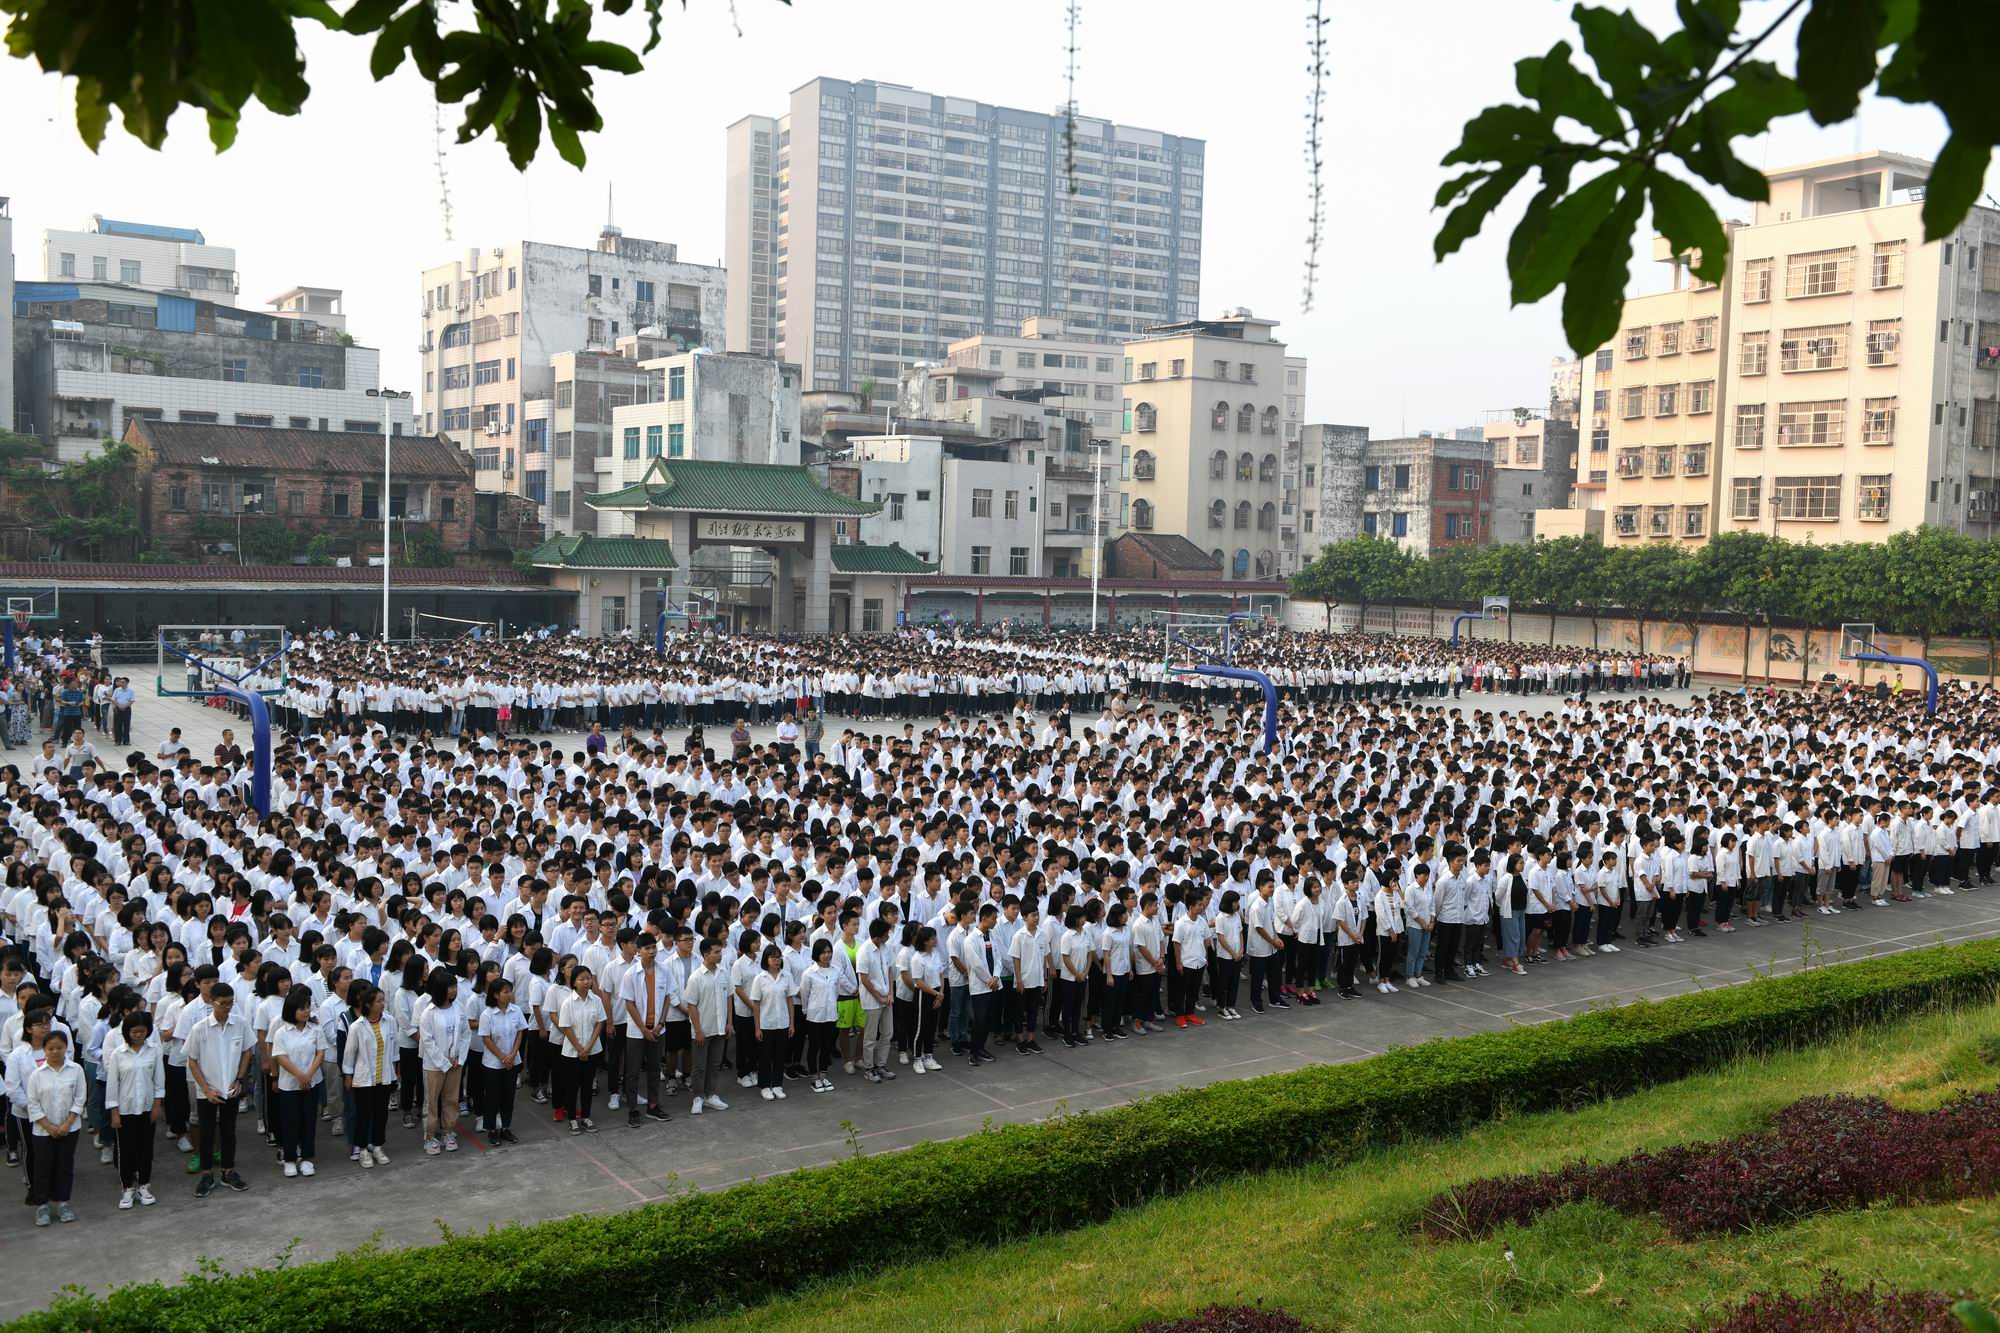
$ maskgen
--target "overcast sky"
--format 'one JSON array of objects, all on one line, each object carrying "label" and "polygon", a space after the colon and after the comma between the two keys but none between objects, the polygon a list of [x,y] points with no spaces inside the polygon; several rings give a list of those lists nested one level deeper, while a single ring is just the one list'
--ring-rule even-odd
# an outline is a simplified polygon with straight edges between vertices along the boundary
[{"label": "overcast sky", "polygon": [[[683,259],[721,262],[724,127],[742,115],[783,113],[790,90],[816,76],[901,82],[931,92],[1050,111],[1064,100],[1061,0],[1016,0],[975,10],[931,0],[739,0],[744,36],[734,36],[723,0],[668,1],[664,40],[640,75],[600,83],[607,132],[585,140],[592,161],[580,175],[548,150],[521,176],[492,142],[450,143],[459,111],[443,108],[450,236],[442,212],[429,88],[407,66],[382,86],[367,78],[368,43],[304,28],[312,98],[295,119],[252,111],[233,150],[215,155],[199,116],[183,112],[164,152],[147,150],[115,128],[95,158],[75,136],[68,84],[18,59],[0,59],[0,117],[12,140],[0,164],[0,194],[11,195],[18,276],[41,277],[43,228],[84,226],[91,214],[195,227],[238,250],[246,307],[294,284],[341,287],[357,339],[384,348],[387,382],[408,389],[418,371],[420,270],[478,246],[524,238],[589,246],[604,219],[607,187],[615,185],[617,221],[627,234],[677,242]],[[1312,314],[1299,314],[1307,211],[1303,140],[1308,83],[1304,0],[1258,0],[1221,6],[1179,0],[1083,0],[1077,97],[1083,113],[1208,141],[1201,313],[1239,305],[1281,321],[1280,336],[1312,360],[1308,420],[1365,424],[1381,435],[1474,423],[1488,410],[1545,402],[1549,358],[1563,351],[1556,300],[1508,309],[1503,221],[1440,267],[1430,258],[1439,160],[1469,115],[1512,94],[1512,62],[1573,34],[1568,4],[1539,0],[1326,0],[1330,54],[1325,160],[1329,217],[1323,281]],[[1931,109],[1870,100],[1855,124],[1822,131],[1801,117],[1741,149],[1751,163],[1772,166],[1877,148],[1930,157],[1944,140],[1943,120]],[[1672,27],[1670,0],[1641,0],[1632,7],[1659,31]],[[1645,260],[1635,262],[1633,291],[1658,285]],[[1774,4],[1750,0],[1746,23],[1762,23]],[[955,20],[975,12],[996,20],[974,29]],[[1789,67],[1790,34],[1772,52]]]}]

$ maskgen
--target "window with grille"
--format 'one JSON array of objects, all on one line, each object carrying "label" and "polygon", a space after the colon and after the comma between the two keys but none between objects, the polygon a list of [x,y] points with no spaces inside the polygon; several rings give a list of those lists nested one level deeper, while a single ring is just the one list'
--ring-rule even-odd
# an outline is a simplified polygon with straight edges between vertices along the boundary
[{"label": "window with grille", "polygon": [[1674,476],[1676,449],[1672,444],[1652,447],[1652,476],[1656,478],[1667,478]]},{"label": "window with grille", "polygon": [[1840,517],[1842,477],[1838,474],[1829,476],[1775,477],[1772,490],[1774,513],[1783,518],[1807,520],[1834,520]]},{"label": "window with grille", "polygon": [[1867,333],[1866,354],[1866,364],[1872,367],[1897,365],[1899,361],[1900,329],[1901,318],[1870,320]]},{"label": "window with grille", "polygon": [[2000,247],[1989,245],[1983,249],[1981,256],[1981,289],[1992,291],[2000,291]]},{"label": "window with grille", "polygon": [[1688,476],[1700,476],[1707,475],[1709,471],[1710,447],[1709,443],[1695,443],[1684,446],[1682,457],[1682,474]]},{"label": "window with grille", "polygon": [[1795,298],[1846,293],[1852,290],[1853,247],[1839,248],[1787,256],[1785,296]]},{"label": "window with grille", "polygon": [[1901,240],[1877,242],[1873,247],[1871,277],[1871,286],[1876,289],[1902,286],[1905,251],[1905,242]]},{"label": "window with grille", "polygon": [[1615,533],[1620,536],[1636,536],[1639,530],[1640,507],[1636,505],[1625,505],[1617,508],[1613,516],[1613,524]]},{"label": "window with grille", "polygon": [[1645,404],[1646,390],[1644,386],[1632,386],[1621,390],[1620,416],[1625,419],[1641,418],[1645,413]]},{"label": "window with grille", "polygon": [[1655,396],[1654,416],[1672,416],[1677,414],[1679,385],[1673,384],[1655,386],[1654,392]]},{"label": "window with grille", "polygon": [[1626,360],[1644,359],[1647,355],[1650,338],[1650,326],[1639,326],[1624,332],[1624,356]]},{"label": "window with grille", "polygon": [[1786,372],[1843,369],[1848,365],[1848,345],[1850,325],[1827,325],[1786,329],[1780,344],[1781,370]]},{"label": "window with grille", "polygon": [[1682,507],[1682,537],[1697,538],[1705,536],[1707,531],[1707,505],[1688,505]]},{"label": "window with grille", "polygon": [[1873,398],[1864,400],[1862,443],[1866,445],[1888,445],[1894,442],[1897,408],[1897,397]]},{"label": "window with grille", "polygon": [[1978,447],[1991,448],[2000,448],[2000,401],[1985,399],[1976,399],[1973,404],[1971,423],[1971,444]]},{"label": "window with grille", "polygon": [[1692,321],[1690,351],[1712,350],[1716,345],[1719,317],[1710,316],[1696,319]]},{"label": "window with grille", "polygon": [[1679,321],[1655,326],[1655,345],[1659,355],[1678,355],[1681,351],[1682,325]]},{"label": "window with grille", "polygon": [[1782,447],[1840,445],[1844,440],[1845,400],[1820,400],[1780,403],[1777,425],[1777,444]]},{"label": "window with grille", "polygon": [[1732,508],[1732,517],[1737,520],[1756,521],[1761,515],[1761,478],[1739,478],[1734,479],[1731,492]]},{"label": "window with grille", "polygon": [[1739,353],[1739,373],[1746,376],[1766,374],[1769,338],[1769,331],[1745,332],[1741,335]]},{"label": "window with grille", "polygon": [[1761,303],[1770,301],[1774,262],[1770,257],[1745,261],[1743,285],[1745,303]]},{"label": "window with grille", "polygon": [[1893,478],[1888,475],[1863,475],[1858,478],[1857,493],[1857,518],[1869,521],[1887,521],[1889,514]]},{"label": "window with grille", "polygon": [[993,491],[989,488],[975,488],[972,492],[972,516],[991,518],[993,510]]},{"label": "window with grille", "polygon": [[1663,537],[1672,535],[1673,505],[1654,505],[1647,508],[1648,536]]},{"label": "window with grille", "polygon": [[1740,450],[1759,449],[1764,443],[1765,414],[1764,405],[1760,404],[1739,404],[1735,411],[1733,444]]},{"label": "window with grille", "polygon": [[1617,455],[1616,468],[1617,475],[1622,478],[1636,478],[1643,475],[1644,453],[1643,449],[1636,447],[1620,448]]},{"label": "window with grille", "polygon": [[1714,380],[1693,382],[1687,386],[1686,412],[1692,415],[1706,414],[1713,410]]}]

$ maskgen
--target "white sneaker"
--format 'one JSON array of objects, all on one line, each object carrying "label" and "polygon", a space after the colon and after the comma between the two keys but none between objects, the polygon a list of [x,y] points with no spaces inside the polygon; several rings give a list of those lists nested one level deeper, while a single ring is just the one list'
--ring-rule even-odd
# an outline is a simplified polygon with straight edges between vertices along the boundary
[{"label": "white sneaker", "polygon": [[112,1163],[114,1156],[114,1151],[111,1145],[105,1145],[99,1148],[99,1161],[100,1165],[108,1165]]},{"label": "white sneaker", "polygon": [[698,1115],[703,1112],[704,1103],[702,1097],[694,1097],[690,1114]]},{"label": "white sneaker", "polygon": [[[316,1165],[310,1160],[304,1160],[299,1163],[299,1172],[302,1177],[310,1177],[316,1174]],[[143,1202],[150,1202],[150,1199],[142,1198]]]},{"label": "white sneaker", "polygon": [[852,1060],[845,1062],[844,1068],[847,1075],[854,1075],[857,1071],[857,1063]]},{"label": "white sneaker", "polygon": [[373,1157],[377,1164],[382,1165],[388,1165],[390,1160],[389,1157],[383,1149],[379,1146],[372,1149]]},{"label": "white sneaker", "polygon": [[[282,1164],[282,1175],[287,1178],[295,1178],[298,1174],[298,1168],[297,1163],[287,1160]],[[121,1203],[120,1207],[128,1206]]]},{"label": "white sneaker", "polygon": [[1931,891],[1938,896],[1954,896],[1957,891],[1947,886],[1940,886]]},{"label": "white sneaker", "polygon": [[372,1169],[375,1164],[372,1154],[364,1150],[360,1150],[357,1158],[359,1165],[362,1169]]},{"label": "white sneaker", "polygon": [[929,1068],[924,1057],[919,1056],[915,1061],[913,1065],[913,1073],[920,1075],[927,1073]]},{"label": "white sneaker", "polygon": [[1615,943],[1608,943],[1600,947],[1599,952],[1614,954],[1621,952],[1620,948]]},{"label": "white sneaker", "polygon": [[445,1152],[456,1152],[459,1148],[459,1142],[455,1132],[447,1132],[443,1141],[443,1147]]},{"label": "white sneaker", "polygon": [[1398,993],[1400,988],[1391,982],[1383,982],[1382,986],[1384,993]]},{"label": "white sneaker", "polygon": [[942,1072],[942,1066],[934,1055],[927,1056],[928,1068],[933,1072]]},{"label": "white sneaker", "polygon": [[182,1134],[177,1143],[177,1147],[180,1152],[185,1153],[190,1153],[194,1150],[192,1142],[188,1136]]},{"label": "white sneaker", "polygon": [[149,1185],[139,1185],[135,1191],[139,1204],[143,1206],[150,1206],[156,1204],[157,1200],[151,1191]]},{"label": "white sneaker", "polygon": [[729,1109],[728,1105],[722,1098],[712,1095],[705,1098],[709,1109],[716,1111],[725,1111]]},{"label": "white sneaker", "polygon": [[1377,982],[1375,988],[1378,992],[1386,994],[1389,990],[1386,982]]},{"label": "white sneaker", "polygon": [[776,1099],[786,1099],[787,1093],[783,1087],[775,1087],[772,1091]]},{"label": "white sneaker", "polygon": [[442,1152],[442,1144],[437,1138],[425,1138],[423,1145],[423,1150],[426,1155],[435,1156]]},{"label": "white sneaker", "polygon": [[760,1089],[760,1096],[765,1100],[769,1101],[775,1099],[773,1089],[767,1087]]},{"label": "white sneaker", "polygon": [[121,1210],[129,1210],[134,1206],[135,1192],[133,1188],[127,1188],[122,1191],[117,1207]]},{"label": "white sneaker", "polygon": [[621,1109],[621,1099],[619,1093],[610,1093],[608,1100],[608,1109],[614,1111]]},{"label": "white sneaker", "polygon": [[748,1089],[757,1085],[757,1077],[754,1073],[741,1076],[738,1080],[739,1086]]},{"label": "white sneaker", "polygon": [[907,1065],[910,1063],[910,1055],[908,1051],[899,1052],[898,1061],[900,1064]]}]

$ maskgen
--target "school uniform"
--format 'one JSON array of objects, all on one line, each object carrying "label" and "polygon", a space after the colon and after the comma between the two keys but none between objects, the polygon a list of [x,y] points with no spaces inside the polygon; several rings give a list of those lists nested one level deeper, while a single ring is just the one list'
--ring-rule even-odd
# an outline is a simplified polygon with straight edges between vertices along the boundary
[{"label": "school uniform", "polygon": [[103,1065],[105,1110],[120,1115],[117,1139],[121,1185],[129,1190],[151,1182],[156,1125],[152,1113],[156,1103],[163,1104],[167,1074],[162,1049],[157,1039],[150,1034],[136,1052],[120,1040],[106,1054]]},{"label": "school uniform", "polygon": [[521,1063],[518,1048],[530,1024],[518,1005],[510,1003],[504,1007],[487,1005],[478,1012],[482,1093],[480,1110],[482,1130],[492,1134],[510,1131]]},{"label": "school uniform", "polygon": [[[88,1098],[87,1079],[81,1063],[71,1057],[59,1068],[44,1063],[26,1077],[25,1111],[36,1149],[31,1156],[30,1201],[38,1207],[69,1201],[74,1183],[76,1146],[84,1130],[83,1118]],[[49,1123],[65,1129],[61,1135],[51,1135],[46,1127]]]},{"label": "school uniform", "polygon": [[[316,1089],[324,1083],[324,1068],[313,1069],[315,1058],[324,1056],[324,1035],[309,1013],[304,1027],[281,1021],[270,1026],[268,1039],[274,1060],[288,1062],[277,1065],[274,1092],[276,1108],[275,1124],[282,1161],[296,1162],[313,1160],[317,1126]],[[290,1070],[311,1071],[310,1078],[303,1081]]]},{"label": "school uniform", "polygon": [[398,1077],[398,1049],[395,1022],[385,1013],[381,1020],[373,1022],[358,1018],[350,1024],[340,1066],[354,1097],[356,1112],[348,1127],[349,1144],[365,1151],[382,1147],[386,1139],[389,1098]]}]

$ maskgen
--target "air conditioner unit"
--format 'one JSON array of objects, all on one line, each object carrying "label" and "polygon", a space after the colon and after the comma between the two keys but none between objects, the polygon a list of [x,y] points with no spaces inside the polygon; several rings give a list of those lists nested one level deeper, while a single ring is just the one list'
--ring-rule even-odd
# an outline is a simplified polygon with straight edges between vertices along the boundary
[{"label": "air conditioner unit", "polygon": [[501,428],[499,423],[490,421],[484,424],[484,433],[489,436],[497,436],[501,434]]}]

